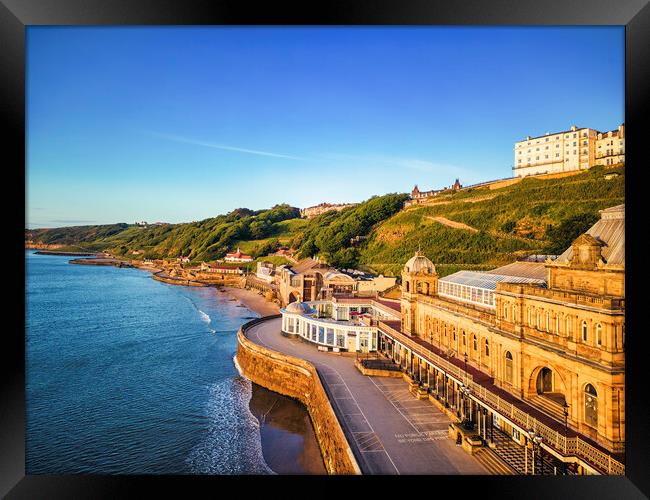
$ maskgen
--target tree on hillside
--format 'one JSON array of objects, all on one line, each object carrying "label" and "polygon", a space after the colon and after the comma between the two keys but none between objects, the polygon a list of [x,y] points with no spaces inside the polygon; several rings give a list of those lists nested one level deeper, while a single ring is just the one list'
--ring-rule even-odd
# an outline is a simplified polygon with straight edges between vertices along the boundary
[{"label": "tree on hillside", "polygon": [[560,254],[568,248],[576,238],[588,230],[600,218],[592,213],[583,213],[575,215],[564,220],[560,223],[556,225],[549,225],[546,230],[546,236],[549,240],[549,244],[547,252],[551,254]]}]

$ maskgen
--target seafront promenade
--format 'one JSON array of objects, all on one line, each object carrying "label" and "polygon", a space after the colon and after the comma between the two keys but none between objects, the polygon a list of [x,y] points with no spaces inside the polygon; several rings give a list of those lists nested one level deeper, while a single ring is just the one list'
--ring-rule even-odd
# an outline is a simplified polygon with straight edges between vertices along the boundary
[{"label": "seafront promenade", "polygon": [[277,318],[257,323],[246,330],[245,335],[247,339],[265,348],[310,362],[314,365],[363,474],[488,474],[488,470],[448,438],[449,418],[427,401],[416,400],[408,391],[407,386],[402,379],[363,376],[354,366],[354,358],[318,351],[313,345],[285,337],[280,333],[281,319]]}]

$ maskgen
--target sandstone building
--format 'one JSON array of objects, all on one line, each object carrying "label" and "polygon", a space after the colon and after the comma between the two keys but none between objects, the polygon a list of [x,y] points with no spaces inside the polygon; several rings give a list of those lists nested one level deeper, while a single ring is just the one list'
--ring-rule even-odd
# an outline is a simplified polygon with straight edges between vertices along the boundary
[{"label": "sandstone building", "polygon": [[303,259],[293,266],[278,266],[275,271],[281,304],[285,305],[296,301],[300,302],[327,299],[335,295],[374,295],[392,287],[397,283],[395,277],[374,276],[352,270],[339,270],[332,267],[320,258],[316,257],[312,259]]},{"label": "sandstone building", "polygon": [[[460,416],[480,441],[498,451],[517,444],[507,452],[525,457],[526,469],[530,473],[529,450],[542,457],[541,468],[552,473],[623,474],[625,442],[625,223],[624,204],[601,211],[601,218],[556,259],[516,262],[487,272],[461,271],[440,279],[434,264],[419,251],[405,264],[402,274],[402,287],[398,314],[390,310],[394,304],[380,299],[352,304],[352,299],[338,298],[312,303],[318,315],[283,310],[283,328],[329,348],[378,351],[401,367],[414,390]],[[357,312],[368,316],[362,323],[367,343],[355,345],[341,328],[342,337],[337,346],[337,329],[330,338],[308,322],[328,314],[337,324],[351,318],[351,306],[364,306]]]},{"label": "sandstone building", "polygon": [[413,190],[412,189],[410,200],[406,201],[404,206],[409,206],[414,204],[418,204],[444,193],[459,191],[463,187],[459,181],[459,179],[456,179],[453,185],[437,190],[424,191],[420,191],[416,184]]}]

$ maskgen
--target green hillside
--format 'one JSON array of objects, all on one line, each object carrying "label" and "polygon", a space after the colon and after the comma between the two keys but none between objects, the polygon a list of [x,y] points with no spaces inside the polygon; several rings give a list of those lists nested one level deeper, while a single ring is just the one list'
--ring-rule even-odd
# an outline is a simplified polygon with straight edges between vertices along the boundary
[{"label": "green hillside", "polygon": [[[436,204],[409,207],[380,224],[374,231],[360,252],[359,261],[361,266],[377,272],[396,274],[419,246],[436,265],[439,273],[445,275],[460,269],[487,269],[510,262],[518,257],[531,254],[561,253],[575,237],[590,227],[598,219],[598,210],[623,203],[625,190],[624,167],[606,169],[595,167],[585,172],[573,176],[555,179],[527,178],[516,184],[493,191],[486,187],[465,190],[436,198]],[[464,224],[475,230],[454,228],[437,221],[437,217]]]},{"label": "green hillside", "polygon": [[185,256],[189,255],[193,261],[212,260],[222,257],[241,241],[255,241],[260,251],[265,252],[273,246],[279,246],[279,239],[294,227],[287,221],[292,219],[298,221],[299,209],[285,204],[277,205],[270,209],[254,211],[244,208],[237,209],[227,214],[191,223],[141,227],[135,225],[121,224],[101,226],[84,226],[26,231],[26,238],[37,242],[53,244],[63,244],[69,249],[98,251],[102,250],[121,256],[132,256],[132,251],[141,251],[140,258],[159,258]]},{"label": "green hillside", "polygon": [[273,252],[281,245],[291,246],[302,257],[321,256],[336,267],[356,267],[389,275],[398,275],[403,265],[419,247],[434,261],[440,274],[445,275],[460,269],[489,269],[529,254],[560,253],[581,233],[590,227],[598,218],[598,210],[624,203],[624,167],[607,168],[595,167],[585,172],[560,179],[527,178],[516,184],[492,190],[485,186],[439,195],[433,204],[401,208],[408,195],[395,193],[378,196],[338,212],[331,211],[309,220],[300,219],[298,209],[285,204],[266,210],[237,209],[227,214],[192,223],[163,225],[144,228],[126,224],[26,230],[26,238],[42,243],[61,244],[70,250],[105,250],[117,255],[133,257],[132,250],[141,251],[137,258],[162,258],[189,255],[193,262],[218,259],[237,247],[257,258]]}]

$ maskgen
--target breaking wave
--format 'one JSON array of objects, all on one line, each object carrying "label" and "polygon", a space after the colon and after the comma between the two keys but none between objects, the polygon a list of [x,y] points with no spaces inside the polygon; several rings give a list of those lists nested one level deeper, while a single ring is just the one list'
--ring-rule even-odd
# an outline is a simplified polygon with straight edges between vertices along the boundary
[{"label": "breaking wave", "polygon": [[186,461],[191,472],[198,474],[276,474],[268,466],[264,460],[262,452],[259,420],[250,412],[249,404],[252,394],[252,386],[250,381],[240,376],[236,376],[217,383],[210,387],[210,395],[206,409],[206,416],[209,422],[207,432],[203,440],[190,451]]}]

